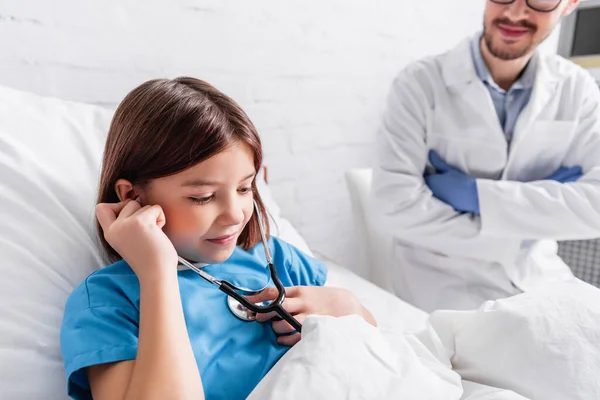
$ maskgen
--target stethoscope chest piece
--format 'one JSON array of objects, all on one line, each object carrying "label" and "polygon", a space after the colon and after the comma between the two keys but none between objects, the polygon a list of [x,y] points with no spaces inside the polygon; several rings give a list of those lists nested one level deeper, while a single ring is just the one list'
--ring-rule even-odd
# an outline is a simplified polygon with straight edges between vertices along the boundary
[{"label": "stethoscope chest piece", "polygon": [[234,316],[243,321],[252,321],[256,320],[256,312],[250,310],[243,305],[238,301],[231,296],[227,296],[227,303],[228,307]]},{"label": "stethoscope chest piece", "polygon": [[[231,296],[227,295],[227,303],[228,307],[234,316],[243,321],[252,321],[256,320],[257,313],[249,309],[243,305],[237,300]],[[257,306],[266,306],[270,304],[270,302],[265,302],[261,303],[256,303]]]}]

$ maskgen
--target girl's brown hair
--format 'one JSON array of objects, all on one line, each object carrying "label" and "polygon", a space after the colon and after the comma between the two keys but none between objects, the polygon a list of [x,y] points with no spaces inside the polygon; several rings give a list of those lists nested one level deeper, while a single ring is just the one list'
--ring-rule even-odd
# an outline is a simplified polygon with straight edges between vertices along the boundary
[{"label": "girl's brown hair", "polygon": [[[141,186],[154,179],[175,174],[209,158],[235,143],[243,143],[250,147],[254,155],[254,164],[256,171],[260,171],[262,160],[262,145],[256,129],[246,114],[236,102],[206,82],[188,77],[182,77],[171,80],[161,79],[147,81],[131,91],[118,106],[110,126],[104,152],[97,203],[115,203],[120,201],[114,187],[120,177]],[[254,214],[238,238],[238,245],[247,250],[251,248],[261,240],[257,218]],[[97,223],[99,239],[112,262],[122,258],[105,240],[101,226]],[[256,188],[256,181],[252,182],[252,190],[268,234],[269,228],[265,207]]]}]

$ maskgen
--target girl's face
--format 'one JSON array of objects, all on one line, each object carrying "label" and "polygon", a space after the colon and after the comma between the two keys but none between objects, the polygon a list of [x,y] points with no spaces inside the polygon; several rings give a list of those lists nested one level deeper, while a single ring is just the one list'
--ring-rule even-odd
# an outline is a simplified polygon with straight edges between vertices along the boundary
[{"label": "girl's face", "polygon": [[227,260],[231,255],[236,245],[239,236],[253,214],[253,202],[252,183],[256,175],[251,148],[244,144],[238,143],[204,161],[174,175],[155,179],[141,189],[135,188],[142,204],[159,204],[165,213],[166,223],[164,230],[181,256],[190,260],[206,263],[218,263]]}]

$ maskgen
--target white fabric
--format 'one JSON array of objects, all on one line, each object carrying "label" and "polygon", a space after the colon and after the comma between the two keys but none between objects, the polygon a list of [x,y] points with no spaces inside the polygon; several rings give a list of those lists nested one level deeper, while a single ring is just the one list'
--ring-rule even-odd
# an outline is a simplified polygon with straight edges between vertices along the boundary
[{"label": "white fabric", "polygon": [[[397,285],[408,289],[399,295],[427,311],[438,309],[475,309],[485,300],[510,296],[517,292],[511,283],[524,290],[532,289],[543,282],[571,277],[571,272],[556,254],[556,240],[584,239],[600,237],[600,93],[589,73],[574,64],[555,55],[540,54],[533,93],[516,126],[513,140],[509,149],[487,90],[474,71],[468,38],[450,52],[411,64],[397,77],[389,94],[387,111],[377,138],[377,165],[374,169],[371,209],[379,227],[395,238],[394,253],[396,260],[394,280],[402,282]],[[455,212],[450,206],[434,198],[424,182],[423,175],[428,167],[428,149],[435,149],[451,165],[476,178],[482,218]],[[562,166],[582,166],[584,175],[578,182],[567,184],[541,180]]]},{"label": "white fabric", "polygon": [[513,391],[528,398],[550,400],[591,400],[600,398],[600,290],[573,277],[570,281],[549,283],[513,298],[487,302],[477,311],[440,311],[432,314],[429,322],[443,343],[442,350],[438,347],[428,346],[437,354],[443,353],[452,360],[453,369],[467,381]]},{"label": "white fabric", "polygon": [[267,211],[271,231],[271,235],[276,236],[290,243],[307,254],[313,256],[314,255],[304,239],[291,223],[291,222],[282,216],[280,208],[276,202],[269,187],[264,180],[263,170],[256,177],[257,187]]},{"label": "white fabric", "polygon": [[41,97],[0,87],[0,272],[0,399],[66,399],[64,371],[59,348],[59,333],[65,301],[70,292],[90,273],[103,264],[93,231],[94,216],[93,212],[104,136],[111,117],[111,112],[97,107]]},{"label": "white fabric", "polygon": [[531,400],[523,396],[512,391],[493,387],[467,381],[462,381],[463,391],[464,389],[462,400]]},{"label": "white fabric", "polygon": [[344,174],[348,190],[353,218],[353,230],[356,259],[352,267],[355,272],[382,288],[392,293],[402,293],[402,289],[396,286],[398,282],[393,279],[394,274],[393,241],[390,235],[382,233],[368,211],[368,202],[372,178],[372,169],[351,169]]},{"label": "white fabric", "polygon": [[250,395],[248,400],[295,399],[336,400],[348,399],[459,400],[462,394],[461,379],[451,368],[450,363],[442,363],[412,336],[394,335],[384,336],[380,330],[369,325],[361,317],[353,316],[339,318],[310,316],[303,325],[303,339],[282,357]]},{"label": "white fabric", "polygon": [[504,400],[595,400],[600,398],[600,349],[598,345],[600,333],[600,290],[576,279],[568,281],[547,283],[527,293],[508,299],[487,302],[477,311],[439,311],[431,315],[426,328],[415,334],[373,327],[357,316],[339,318],[310,316],[306,321],[303,330],[303,339],[276,364],[251,395],[249,399],[306,399],[385,399]]},{"label": "white fabric", "polygon": [[406,332],[414,332],[422,330],[426,325],[428,314],[412,306],[390,293],[383,290],[379,287],[344,268],[330,261],[325,261],[328,271],[327,286],[332,286],[341,287],[349,290],[354,293],[360,302],[373,316],[377,322],[379,327],[386,331],[399,333]]},{"label": "white fabric", "polygon": [[[65,302],[68,295],[87,275],[105,264],[96,239],[94,209],[102,151],[112,112],[99,107],[48,98],[0,87],[0,274],[0,398],[15,400],[43,399],[52,400],[66,400],[64,372],[59,347],[59,331]],[[283,217],[267,186],[259,178],[258,187],[270,215],[272,233],[310,254],[305,241],[288,220]],[[331,275],[342,286],[347,284],[361,291],[365,282],[369,298],[377,299],[379,295],[367,282],[342,270]],[[396,325],[403,327],[413,322],[422,326],[425,319],[423,314],[406,305],[407,319],[395,318]],[[374,303],[387,303],[386,294],[381,291],[382,298]],[[394,307],[402,307],[397,301]]]}]

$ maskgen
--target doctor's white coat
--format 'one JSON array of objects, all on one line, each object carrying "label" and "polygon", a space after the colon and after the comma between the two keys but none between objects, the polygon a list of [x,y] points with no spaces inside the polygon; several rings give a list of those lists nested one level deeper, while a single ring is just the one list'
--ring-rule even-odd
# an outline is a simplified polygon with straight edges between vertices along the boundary
[{"label": "doctor's white coat", "polygon": [[[593,79],[585,70],[556,55],[536,54],[538,70],[531,99],[517,121],[512,142],[508,144],[487,89],[477,76],[473,63],[468,38],[452,51],[411,64],[396,78],[390,93],[382,127],[377,135],[377,156],[371,195],[371,216],[382,229],[393,236],[396,265],[387,266],[396,294],[426,311],[437,309],[469,309],[478,307],[483,301],[509,296],[534,287],[542,282],[572,276],[569,269],[556,254],[556,240],[574,240],[600,237],[600,92]],[[446,162],[477,179],[481,216],[457,213],[449,206],[433,197],[423,178],[430,148],[437,150]],[[578,182],[566,184],[541,180],[562,166],[583,167],[584,175]]]}]

